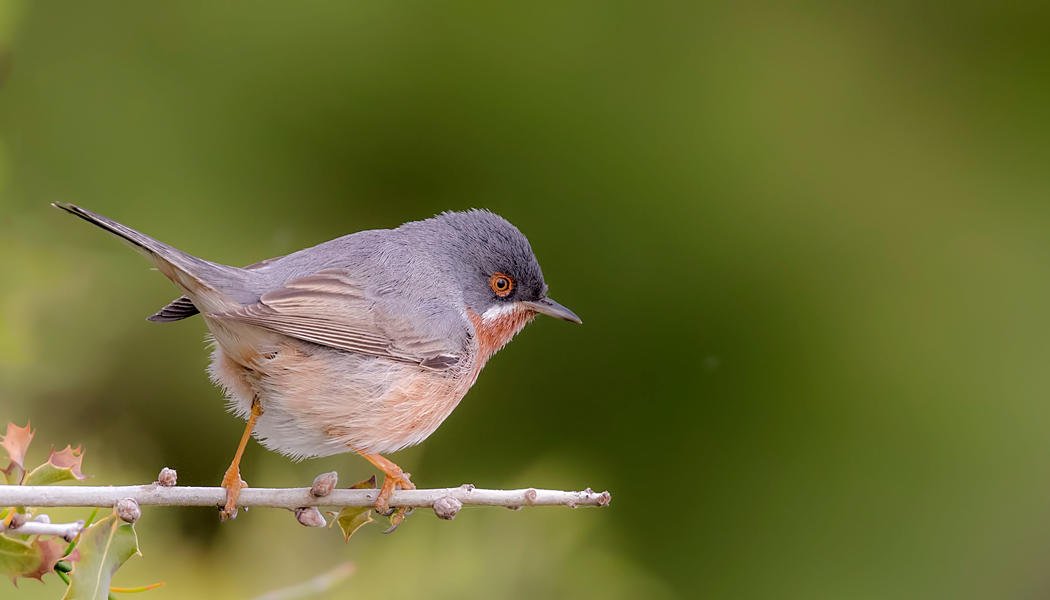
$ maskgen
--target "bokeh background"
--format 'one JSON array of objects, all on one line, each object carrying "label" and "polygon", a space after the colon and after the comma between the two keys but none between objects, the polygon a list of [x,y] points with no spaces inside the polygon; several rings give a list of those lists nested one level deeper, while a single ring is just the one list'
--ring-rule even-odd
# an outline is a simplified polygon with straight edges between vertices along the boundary
[{"label": "bokeh background", "polygon": [[[97,485],[151,482],[162,465],[176,468],[182,484],[217,485],[242,430],[205,377],[204,323],[152,324],[143,319],[178,294],[173,286],[118,241],[47,205],[56,200],[79,203],[199,256],[240,266],[361,229],[390,227],[452,208],[489,207],[529,235],[555,297],[582,315],[585,326],[539,319],[494,359],[453,416],[423,445],[394,456],[423,486],[609,488],[615,497],[609,510],[466,510],[451,524],[419,512],[390,537],[371,524],[345,545],[337,532],[303,529],[287,512],[259,509],[223,525],[211,509],[145,509],[139,528],[143,552],[117,574],[116,586],[168,582],[150,598],[244,598],[301,581],[349,559],[359,567],[329,598],[1035,598],[1050,594],[1050,4],[1044,2],[836,3],[537,2],[522,4],[399,2],[3,2],[0,21],[0,421],[33,422],[38,432],[31,456],[43,461],[48,445],[85,444],[85,468]],[[334,468],[346,484],[369,476],[370,465],[350,455],[296,464],[251,444],[243,472],[257,486],[301,485]],[[63,585],[51,575],[46,584],[0,582],[4,598],[59,598]]]}]

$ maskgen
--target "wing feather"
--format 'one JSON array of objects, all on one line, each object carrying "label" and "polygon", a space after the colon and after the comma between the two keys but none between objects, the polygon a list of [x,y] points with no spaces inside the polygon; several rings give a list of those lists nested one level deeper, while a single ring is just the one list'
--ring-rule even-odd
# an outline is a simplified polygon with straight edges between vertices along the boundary
[{"label": "wing feather", "polygon": [[374,293],[353,281],[346,272],[339,270],[325,270],[314,274],[289,281],[282,288],[263,294],[258,302],[232,311],[208,314],[211,318],[250,324],[309,342],[352,352],[417,363],[427,369],[446,370],[458,364],[468,335],[460,317],[450,308],[433,301],[409,301],[395,295]]}]

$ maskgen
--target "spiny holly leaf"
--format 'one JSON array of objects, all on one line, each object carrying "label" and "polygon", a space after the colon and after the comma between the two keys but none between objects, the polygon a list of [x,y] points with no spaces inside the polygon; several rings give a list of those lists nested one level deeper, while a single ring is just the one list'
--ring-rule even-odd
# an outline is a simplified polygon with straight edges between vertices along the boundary
[{"label": "spiny holly leaf", "polygon": [[23,429],[17,426],[12,422],[8,423],[6,435],[0,437],[0,446],[5,449],[12,463],[24,468],[24,460],[26,451],[34,435],[30,428],[31,423],[28,423]]},{"label": "spiny holly leaf", "polygon": [[113,574],[132,556],[139,553],[137,537],[133,526],[118,519],[117,515],[113,514],[97,522],[82,533],[78,548],[81,557],[70,574],[70,584],[62,600],[104,600],[108,597],[110,584]]},{"label": "spiny holly leaf", "polygon": [[72,479],[83,480],[87,478],[81,471],[81,466],[83,458],[83,452],[80,446],[75,450],[68,446],[64,450],[56,453],[53,447],[47,462],[34,469],[25,479],[25,485],[29,486],[36,485],[48,485]]},{"label": "spiny holly leaf", "polygon": [[54,538],[42,539],[39,535],[30,542],[0,534],[0,574],[7,575],[17,585],[17,578],[34,578],[42,581],[42,575],[54,572],[55,566],[62,557],[66,547]]},{"label": "spiny holly leaf", "polygon": [[81,467],[84,453],[81,446],[76,449],[72,449],[70,444],[67,448],[56,454],[53,447],[48,462],[53,464],[62,469],[70,469],[75,479],[84,480],[88,477],[81,472]]},{"label": "spiny holly leaf", "polygon": [[[63,559],[63,555],[65,551],[65,544],[54,538],[43,539],[39,536],[33,540],[32,545],[39,548],[41,557],[39,565],[35,571],[25,574],[26,578],[34,578],[41,581],[44,574],[55,572],[55,567],[58,562]],[[76,556],[66,557],[66,560],[76,560]]]},{"label": "spiny holly leaf", "polygon": [[372,507],[343,507],[336,515],[332,523],[337,523],[340,527],[347,542],[356,530],[366,524],[374,521],[370,514]]},{"label": "spiny holly leaf", "polygon": [[17,579],[39,570],[42,562],[42,549],[30,543],[14,539],[4,535],[0,535],[0,573],[9,577],[17,586]]},{"label": "spiny holly leaf", "polygon": [[[372,509],[371,507],[343,507],[336,515],[329,527],[333,524],[338,524],[342,531],[347,542],[356,530],[367,523],[375,521],[371,517],[370,513]],[[349,489],[375,489],[377,482],[374,474],[370,479],[362,481],[354,485],[349,487]]]},{"label": "spiny holly leaf", "polygon": [[0,485],[6,484],[11,485],[20,485],[25,474],[25,469],[14,462],[12,460],[6,469],[0,469]]}]

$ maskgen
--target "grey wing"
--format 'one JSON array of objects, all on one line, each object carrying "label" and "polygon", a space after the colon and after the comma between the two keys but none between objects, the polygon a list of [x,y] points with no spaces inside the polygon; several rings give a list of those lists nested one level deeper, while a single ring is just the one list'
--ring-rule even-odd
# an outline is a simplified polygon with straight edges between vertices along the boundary
[{"label": "grey wing", "polygon": [[[192,317],[200,312],[187,296],[180,296],[156,313],[147,318],[148,321],[162,323],[176,321]],[[250,270],[266,266],[284,257],[278,256],[249,265],[243,268]]]},{"label": "grey wing", "polygon": [[309,342],[347,351],[414,363],[433,370],[446,370],[459,364],[471,334],[463,317],[450,306],[433,300],[407,299],[397,295],[372,292],[357,284],[343,270],[324,270],[313,275],[291,280],[282,288],[263,294],[259,302],[231,311],[208,314],[210,318],[253,325]]}]

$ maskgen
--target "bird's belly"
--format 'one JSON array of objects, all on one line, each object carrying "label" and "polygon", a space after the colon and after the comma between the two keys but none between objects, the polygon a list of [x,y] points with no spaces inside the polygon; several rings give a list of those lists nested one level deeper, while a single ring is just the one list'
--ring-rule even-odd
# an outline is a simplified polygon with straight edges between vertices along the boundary
[{"label": "bird's belly", "polygon": [[267,448],[295,458],[326,456],[345,452],[388,453],[422,442],[446,419],[473,384],[473,371],[430,371],[413,364],[354,354],[288,340],[274,351],[260,357],[251,369],[227,357],[219,346],[213,355],[212,377],[228,390],[232,410],[244,419],[249,415],[252,397],[258,396],[264,411],[255,428],[255,437]]}]

